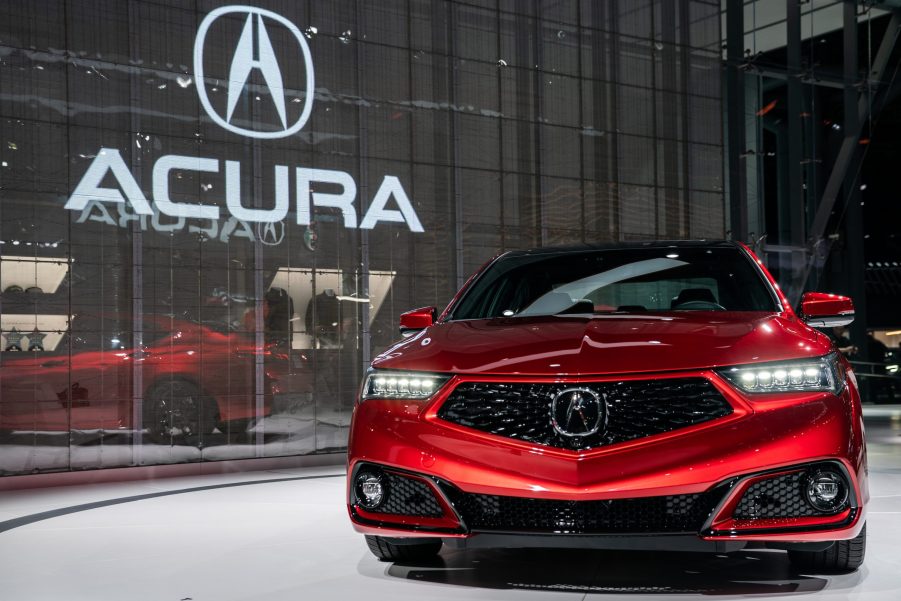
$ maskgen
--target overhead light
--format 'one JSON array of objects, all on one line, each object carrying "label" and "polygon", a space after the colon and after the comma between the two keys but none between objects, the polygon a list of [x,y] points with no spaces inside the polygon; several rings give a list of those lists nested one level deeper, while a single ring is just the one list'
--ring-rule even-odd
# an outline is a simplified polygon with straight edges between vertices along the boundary
[{"label": "overhead light", "polygon": [[335,298],[340,301],[344,301],[362,303],[369,303],[371,299],[367,298],[363,298],[348,296],[337,295]]},{"label": "overhead light", "polygon": [[890,336],[892,336],[901,335],[901,330],[892,330],[894,331],[889,331],[885,332],[885,335]]}]

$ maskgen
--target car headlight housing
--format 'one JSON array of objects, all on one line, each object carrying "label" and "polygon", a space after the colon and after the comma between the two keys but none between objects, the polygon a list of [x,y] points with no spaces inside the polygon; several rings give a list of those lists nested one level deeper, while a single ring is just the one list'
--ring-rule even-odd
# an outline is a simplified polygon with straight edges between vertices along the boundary
[{"label": "car headlight housing", "polygon": [[736,366],[720,369],[718,373],[744,392],[751,393],[796,392],[831,392],[837,395],[845,384],[834,353],[814,359],[782,362],[762,363],[744,366]]},{"label": "car headlight housing", "polygon": [[429,398],[450,379],[450,375],[421,372],[408,372],[375,370],[366,375],[361,395],[361,400],[376,399],[398,399],[425,400]]}]

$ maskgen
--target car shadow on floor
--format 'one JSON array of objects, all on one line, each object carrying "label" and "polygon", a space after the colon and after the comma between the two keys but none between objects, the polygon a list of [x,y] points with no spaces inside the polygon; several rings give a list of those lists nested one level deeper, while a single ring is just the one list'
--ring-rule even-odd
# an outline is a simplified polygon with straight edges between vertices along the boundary
[{"label": "car shadow on floor", "polygon": [[848,589],[859,582],[861,574],[853,573],[829,578],[799,574],[793,570],[784,552],[762,551],[745,551],[724,555],[693,553],[532,549],[505,549],[456,551],[445,549],[437,558],[415,565],[395,563],[386,568],[386,576],[423,582],[494,589],[513,589],[587,593],[691,594],[724,595],[758,595],[811,593],[823,590],[828,584],[830,589]]}]

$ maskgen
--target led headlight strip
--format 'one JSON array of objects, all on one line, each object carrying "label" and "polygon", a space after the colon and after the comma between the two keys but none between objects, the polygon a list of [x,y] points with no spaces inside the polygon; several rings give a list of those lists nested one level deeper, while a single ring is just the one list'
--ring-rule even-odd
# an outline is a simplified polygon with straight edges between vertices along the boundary
[{"label": "led headlight strip", "polygon": [[717,371],[744,392],[753,393],[794,392],[814,392],[821,391],[839,393],[844,383],[837,365],[837,357],[833,354],[809,360],[767,363],[729,367]]},{"label": "led headlight strip", "polygon": [[418,399],[423,400],[432,396],[450,377],[448,375],[418,372],[372,371],[367,376],[363,388],[361,399]]}]

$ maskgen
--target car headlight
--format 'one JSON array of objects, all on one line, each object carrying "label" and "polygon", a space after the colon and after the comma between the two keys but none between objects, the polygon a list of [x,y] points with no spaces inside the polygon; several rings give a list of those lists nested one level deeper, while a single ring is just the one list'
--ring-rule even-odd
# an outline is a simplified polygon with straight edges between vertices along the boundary
[{"label": "car headlight", "polygon": [[361,400],[374,399],[401,399],[424,400],[429,398],[450,379],[449,375],[420,372],[408,372],[380,371],[376,370],[371,372],[367,375],[362,389]]},{"label": "car headlight", "polygon": [[834,353],[816,359],[782,362],[762,363],[745,366],[736,366],[721,369],[717,372],[744,392],[753,393],[794,392],[812,392],[823,391],[838,394],[844,385],[844,381],[837,363],[837,357]]}]

